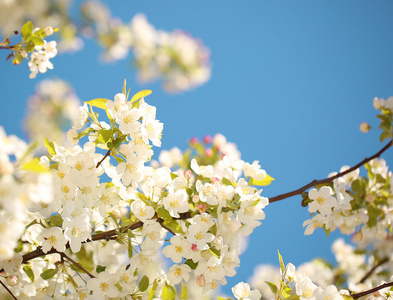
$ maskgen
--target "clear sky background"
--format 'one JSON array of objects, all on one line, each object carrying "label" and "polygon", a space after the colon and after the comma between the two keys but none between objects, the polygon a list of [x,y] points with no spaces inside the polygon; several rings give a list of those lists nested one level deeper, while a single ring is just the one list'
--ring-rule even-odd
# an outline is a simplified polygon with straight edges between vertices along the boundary
[{"label": "clear sky background", "polygon": [[[101,49],[94,40],[85,41],[85,49],[74,54],[59,55],[52,60],[55,68],[31,81],[26,63],[16,67],[4,60],[8,53],[0,53],[0,82],[1,94],[0,125],[4,126],[7,133],[24,137],[21,121],[25,113],[27,97],[34,92],[34,86],[43,78],[61,78],[71,83],[80,99],[84,101],[99,97],[111,98],[120,91],[125,77],[132,91],[148,88],[154,91],[146,100],[157,107],[157,117],[164,125],[162,149],[169,149],[175,146],[185,150],[189,138],[222,133],[228,140],[237,144],[244,161],[259,160],[262,167],[277,180],[263,190],[262,195],[270,197],[298,188],[314,179],[322,179],[345,164],[352,165],[377,152],[384,145],[379,142],[379,130],[366,134],[359,132],[359,124],[364,121],[379,125],[372,103],[374,96],[386,98],[393,95],[393,2],[386,1],[155,1],[107,1],[114,15],[127,22],[137,13],[142,12],[156,28],[170,31],[177,28],[190,32],[192,36],[199,37],[211,50],[212,78],[207,84],[189,92],[173,95],[165,94],[159,83],[140,85],[135,81],[135,73],[131,68],[131,58],[112,64],[104,64],[98,59]],[[334,262],[330,249],[331,244],[340,234],[333,234],[327,239],[323,231],[319,230],[312,236],[305,237],[302,224],[309,216],[307,209],[300,206],[301,197],[294,197],[269,205],[265,210],[267,220],[251,235],[248,250],[241,257],[241,265],[236,276],[228,281],[228,288],[240,281],[248,281],[256,264],[269,263],[278,265],[277,248],[286,261],[297,265],[316,257],[324,257]],[[384,155],[389,165],[393,166],[393,153],[391,149]]]}]

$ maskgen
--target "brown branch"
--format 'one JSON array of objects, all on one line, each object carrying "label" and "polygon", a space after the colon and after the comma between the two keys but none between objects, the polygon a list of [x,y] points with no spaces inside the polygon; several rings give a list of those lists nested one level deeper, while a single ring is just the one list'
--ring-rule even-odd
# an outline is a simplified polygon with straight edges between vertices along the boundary
[{"label": "brown branch", "polygon": [[59,251],[59,254],[63,257],[64,257],[74,265],[78,268],[85,272],[85,273],[89,275],[90,278],[95,278],[95,276],[91,274],[91,273],[86,270],[78,263],[64,253],[60,253]]},{"label": "brown branch", "polygon": [[3,285],[3,286],[12,297],[16,300],[18,300],[8,287],[6,286],[2,280],[0,280],[1,285]]},{"label": "brown branch", "polygon": [[330,183],[335,179],[343,176],[357,169],[366,163],[372,160],[373,159],[378,157],[389,148],[393,145],[393,140],[391,140],[388,144],[383,147],[382,149],[372,156],[365,159],[354,166],[343,172],[339,173],[334,176],[320,180],[314,180],[302,187],[296,190],[273,197],[269,198],[269,203],[270,203],[282,200],[302,193],[308,189],[316,185],[328,183]]},{"label": "brown branch", "polygon": [[[137,221],[135,223],[115,229],[93,235],[92,238],[82,242],[82,244],[87,243],[94,241],[101,240],[109,240],[116,239],[119,232],[124,233],[128,231],[129,229],[134,230],[139,228],[143,226],[143,222]],[[55,253],[60,253],[55,249],[53,248],[46,253],[43,252],[40,245],[37,249],[24,255],[23,254],[23,258],[22,265],[33,259],[39,257]],[[175,220],[182,220],[187,219],[192,217],[190,211],[185,213],[181,213],[179,218],[172,218]],[[66,245],[66,249],[70,248],[70,244],[68,242]],[[157,221],[161,220],[159,217]],[[0,272],[4,271],[2,268]]]},{"label": "brown branch", "polygon": [[169,228],[165,225],[162,223],[166,222],[164,220],[159,218],[157,221],[161,226],[162,227],[172,234],[173,235],[175,236],[177,234],[174,232]]},{"label": "brown branch", "polygon": [[97,163],[96,167],[97,169],[106,158],[107,157],[110,155],[111,151],[110,149],[109,149],[102,159]]},{"label": "brown branch", "polygon": [[379,263],[375,265],[363,276],[359,282],[359,284],[361,284],[365,282],[368,277],[370,277],[375,270],[382,265],[388,262],[390,260],[387,258],[383,258],[385,259],[382,259]]},{"label": "brown branch", "polygon": [[381,289],[388,287],[393,286],[393,282],[389,282],[373,288],[365,291],[363,292],[353,294],[350,296],[354,299],[357,299],[364,296],[375,292]]}]

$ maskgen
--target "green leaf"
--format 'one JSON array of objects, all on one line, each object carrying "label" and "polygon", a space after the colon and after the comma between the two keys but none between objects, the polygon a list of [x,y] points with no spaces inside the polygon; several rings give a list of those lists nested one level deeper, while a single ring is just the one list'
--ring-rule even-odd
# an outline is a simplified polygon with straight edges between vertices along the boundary
[{"label": "green leaf", "polygon": [[33,43],[31,40],[27,40],[29,41],[26,41],[25,49],[26,53],[27,51],[28,53],[33,51],[35,47],[34,41]]},{"label": "green leaf", "polygon": [[173,180],[179,176],[176,174],[171,172],[171,179]]},{"label": "green leaf", "polygon": [[220,257],[220,251],[217,250],[217,249],[210,247],[209,249],[211,253],[217,257]]},{"label": "green leaf", "polygon": [[107,109],[106,106],[106,102],[110,100],[109,99],[101,98],[95,98],[97,99],[93,99],[89,101],[85,101],[84,103],[100,108],[105,110]]},{"label": "green leaf", "polygon": [[232,182],[228,179],[224,177],[223,177],[221,181],[222,184],[227,185],[232,185]]},{"label": "green leaf", "polygon": [[182,285],[181,290],[180,299],[183,300],[187,300],[188,298],[188,289],[186,285],[182,282],[181,287]]},{"label": "green leaf", "polygon": [[281,272],[283,275],[285,271],[285,266],[281,255],[279,251],[280,250],[276,250],[278,251],[279,260]]},{"label": "green leaf", "polygon": [[166,300],[174,300],[176,296],[176,290],[174,286],[166,284],[163,288],[162,291],[161,295],[161,299]]},{"label": "green leaf", "polygon": [[193,262],[193,260],[191,259],[189,259],[185,261],[184,264],[188,265],[190,268],[194,270],[198,265],[198,263]]},{"label": "green leaf", "polygon": [[113,130],[109,129],[110,130],[104,129],[102,129],[97,132],[102,136],[104,143],[107,143],[111,138],[113,134]]},{"label": "green leaf", "polygon": [[54,227],[61,227],[63,223],[63,220],[61,215],[59,214],[55,214],[57,215],[52,215],[49,217],[51,226]]},{"label": "green leaf", "polygon": [[131,239],[130,238],[126,239],[128,240],[128,256],[130,259],[133,255],[133,248],[131,243]]},{"label": "green leaf", "polygon": [[173,218],[172,217],[168,211],[163,207],[159,207],[161,208],[158,208],[157,212],[158,216],[168,222],[171,222]]},{"label": "green leaf", "polygon": [[379,217],[381,212],[378,208],[371,204],[367,206],[367,213],[369,217],[367,224],[369,227],[373,227],[376,226]]},{"label": "green leaf", "polygon": [[55,147],[53,142],[51,142],[46,138],[45,137],[44,144],[47,149],[49,154],[52,156],[56,155]]},{"label": "green leaf", "polygon": [[265,186],[270,185],[273,180],[276,180],[269,175],[267,173],[265,179],[261,180],[255,180],[254,178],[250,178],[249,184],[251,185],[260,186]]},{"label": "green leaf", "polygon": [[[71,265],[71,268],[76,271],[85,273],[85,271],[84,270],[88,271],[88,272],[92,272],[95,268],[93,264],[90,262],[85,260],[83,261],[78,262],[78,265],[74,264]],[[79,266],[80,266],[84,269],[83,271]]]},{"label": "green leaf", "polygon": [[117,226],[118,226],[118,221],[116,217],[114,216],[112,212],[109,212],[109,215],[113,221],[114,221]]},{"label": "green leaf", "polygon": [[281,291],[281,295],[282,295],[284,299],[288,299],[291,295],[292,293],[292,289],[287,285],[285,285]]},{"label": "green leaf", "polygon": [[131,103],[133,103],[144,97],[145,97],[151,94],[153,92],[150,90],[143,90],[141,91],[140,91],[133,96],[131,100]]},{"label": "green leaf", "polygon": [[29,162],[22,165],[21,169],[23,170],[35,172],[35,173],[48,172],[48,171],[45,167],[40,164],[40,160],[39,158],[35,158]]},{"label": "green leaf", "polygon": [[29,265],[25,265],[23,268],[23,270],[32,282],[34,282],[34,273],[30,266]]},{"label": "green leaf", "polygon": [[44,40],[38,37],[36,37],[32,36],[31,39],[31,40],[36,46],[40,46],[44,45]]},{"label": "green leaf", "polygon": [[148,289],[149,283],[149,279],[145,274],[145,277],[144,275],[139,283],[139,289],[142,293],[143,292]]},{"label": "green leaf", "polygon": [[226,202],[228,206],[229,207],[234,210],[237,210],[239,208],[238,205],[234,204],[233,202],[228,199],[226,199]]},{"label": "green leaf", "polygon": [[26,40],[32,33],[33,29],[33,25],[31,21],[28,21],[22,26],[21,30],[21,34],[23,38],[24,39]]},{"label": "green leaf", "polygon": [[269,287],[273,294],[276,294],[278,290],[277,286],[273,283],[271,282],[265,281],[265,282]]},{"label": "green leaf", "polygon": [[20,64],[23,60],[24,59],[22,55],[18,52],[15,56],[12,61],[13,64],[16,65]]},{"label": "green leaf", "polygon": [[384,131],[380,136],[380,141],[382,142],[387,139],[391,137],[392,137],[393,133],[392,135],[392,132]]},{"label": "green leaf", "polygon": [[59,269],[47,269],[47,270],[41,273],[40,276],[42,279],[47,280],[55,276],[57,273]]},{"label": "green leaf", "polygon": [[96,268],[96,272],[99,273],[104,272],[106,270],[106,266],[97,265]]}]

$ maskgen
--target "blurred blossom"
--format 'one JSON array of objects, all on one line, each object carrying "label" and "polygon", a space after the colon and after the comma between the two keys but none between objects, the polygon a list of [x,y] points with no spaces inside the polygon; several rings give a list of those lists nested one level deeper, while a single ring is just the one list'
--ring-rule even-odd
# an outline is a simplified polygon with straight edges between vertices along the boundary
[{"label": "blurred blossom", "polygon": [[72,120],[78,113],[80,101],[69,84],[61,80],[44,80],[37,85],[35,94],[30,97],[28,101],[28,111],[24,122],[27,133],[30,139],[34,140],[37,139],[42,140],[45,136],[50,140],[55,140],[59,143],[62,143],[66,140],[64,131],[72,125]]}]

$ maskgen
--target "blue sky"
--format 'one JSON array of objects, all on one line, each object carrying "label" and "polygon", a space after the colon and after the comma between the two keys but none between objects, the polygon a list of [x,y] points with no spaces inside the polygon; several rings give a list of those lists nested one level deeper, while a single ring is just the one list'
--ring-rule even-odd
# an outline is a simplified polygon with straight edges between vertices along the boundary
[{"label": "blue sky", "polygon": [[[4,60],[9,53],[1,52],[1,98],[0,123],[7,132],[23,136],[21,120],[24,115],[27,97],[34,92],[35,84],[45,78],[61,78],[71,83],[82,101],[100,97],[111,98],[120,91],[125,77],[132,91],[148,88],[154,91],[146,100],[157,107],[157,117],[164,125],[162,149],[169,149],[175,146],[185,150],[188,139],[193,136],[201,138],[207,134],[223,133],[228,140],[237,144],[245,161],[259,160],[262,167],[276,179],[272,185],[265,188],[262,195],[270,197],[295,189],[315,179],[322,179],[345,164],[353,165],[382,148],[377,130],[365,135],[358,130],[362,120],[378,125],[372,101],[375,96],[386,98],[393,95],[393,18],[393,1],[169,1],[148,1],[108,1],[113,14],[127,23],[136,13],[143,12],[155,27],[169,31],[179,28],[199,37],[211,51],[212,77],[207,84],[189,92],[173,95],[164,94],[159,83],[138,85],[130,65],[131,58],[112,64],[104,64],[99,61],[100,48],[93,39],[86,41],[84,49],[78,53],[60,55],[52,59],[55,69],[39,75],[34,81],[28,78],[29,71],[25,63],[16,67]],[[301,197],[293,197],[266,207],[266,220],[251,236],[249,246],[236,276],[228,281],[228,287],[251,276],[255,265],[261,263],[278,263],[277,248],[286,261],[297,265],[316,257],[325,257],[332,261],[330,245],[339,234],[332,234],[328,240],[322,230],[309,237],[303,235],[302,223],[309,215],[306,209],[300,206]],[[389,166],[393,165],[392,149],[384,154]]]}]

